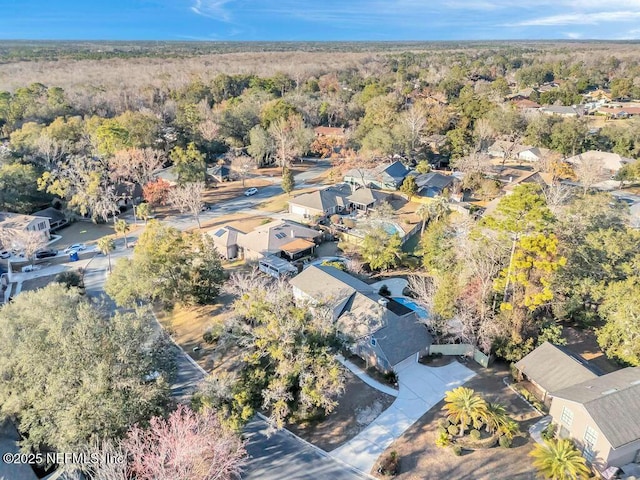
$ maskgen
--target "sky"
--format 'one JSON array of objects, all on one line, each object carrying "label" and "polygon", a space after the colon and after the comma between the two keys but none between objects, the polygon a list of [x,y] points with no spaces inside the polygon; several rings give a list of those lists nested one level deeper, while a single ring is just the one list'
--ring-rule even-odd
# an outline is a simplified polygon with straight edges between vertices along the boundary
[{"label": "sky", "polygon": [[534,39],[596,39],[619,40],[640,39],[640,0],[314,0],[0,0],[0,39],[139,40],[308,41],[330,41],[471,40]]}]

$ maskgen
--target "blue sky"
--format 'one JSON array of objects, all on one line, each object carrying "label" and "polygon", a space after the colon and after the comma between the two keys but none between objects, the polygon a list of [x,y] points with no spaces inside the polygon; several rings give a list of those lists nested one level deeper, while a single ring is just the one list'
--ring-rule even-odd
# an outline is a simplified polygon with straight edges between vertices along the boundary
[{"label": "blue sky", "polygon": [[0,0],[0,39],[101,39],[126,40],[417,40],[552,39],[640,39],[640,0],[318,0],[314,1],[304,0]]}]

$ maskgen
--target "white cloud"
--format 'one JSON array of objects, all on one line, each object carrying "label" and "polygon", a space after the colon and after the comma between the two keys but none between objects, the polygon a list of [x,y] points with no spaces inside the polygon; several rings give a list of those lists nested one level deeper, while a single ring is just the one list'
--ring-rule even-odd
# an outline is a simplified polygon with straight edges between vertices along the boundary
[{"label": "white cloud", "polygon": [[550,26],[573,25],[595,25],[606,22],[629,22],[640,18],[640,11],[610,11],[606,12],[580,13],[571,13],[554,15],[526,20],[509,25],[511,26]]},{"label": "white cloud", "polygon": [[578,32],[564,32],[564,34],[567,38],[574,39],[578,39],[583,37],[583,34]]},{"label": "white cloud", "polygon": [[196,0],[190,9],[196,14],[210,18],[227,22],[231,20],[231,12],[225,7],[234,0]]}]

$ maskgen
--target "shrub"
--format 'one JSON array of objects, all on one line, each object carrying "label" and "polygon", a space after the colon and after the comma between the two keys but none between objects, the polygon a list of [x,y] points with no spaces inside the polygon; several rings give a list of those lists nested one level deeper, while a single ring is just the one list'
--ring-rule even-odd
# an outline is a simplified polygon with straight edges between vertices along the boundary
[{"label": "shrub", "polygon": [[447,429],[451,423],[447,418],[442,418],[437,422],[438,426]]},{"label": "shrub", "polygon": [[470,431],[469,435],[471,439],[475,440],[479,440],[481,436],[481,432],[478,430],[474,429]]},{"label": "shrub", "polygon": [[350,218],[343,218],[343,225],[349,229],[351,229],[355,228],[356,224],[355,220],[354,220]]},{"label": "shrub", "polygon": [[438,427],[437,429],[437,433],[440,434],[448,434],[447,429],[448,428],[442,427]]},{"label": "shrub", "polygon": [[392,294],[391,293],[388,287],[384,284],[380,287],[378,294],[384,297],[388,297]]},{"label": "shrub", "polygon": [[55,282],[59,283],[63,285],[68,288],[76,287],[81,288],[83,287],[83,280],[81,274],[75,271],[65,271],[58,274],[55,278]]},{"label": "shrub", "polygon": [[455,425],[450,425],[447,429],[448,433],[455,436],[456,435],[458,434],[459,430],[457,426]]},{"label": "shrub", "polygon": [[378,469],[378,473],[385,475],[394,476],[399,473],[399,464],[400,460],[398,456],[396,451],[392,451],[390,454],[383,459]]},{"label": "shrub", "polygon": [[436,443],[435,441],[436,446],[443,448],[447,447],[451,444],[451,440],[448,434],[444,432],[443,433],[439,433],[438,437],[436,439]]},{"label": "shrub", "polygon": [[458,445],[454,445],[456,444],[452,445],[452,450],[453,454],[457,456],[461,456],[462,454],[462,448]]},{"label": "shrub", "polygon": [[341,217],[339,215],[335,214],[330,217],[331,223],[338,225],[341,221]]},{"label": "shrub", "polygon": [[203,341],[207,344],[212,344],[216,343],[219,339],[219,334],[211,329],[209,329],[204,332],[203,337]]},{"label": "shrub", "polygon": [[398,380],[398,377],[396,372],[392,370],[390,370],[384,374],[385,382],[386,380],[389,384],[393,385],[397,384]]},{"label": "shrub", "polygon": [[551,423],[547,425],[547,426],[541,433],[542,438],[546,440],[551,440],[555,438],[555,436],[557,428],[556,424],[552,423]]},{"label": "shrub", "polygon": [[501,436],[499,439],[499,443],[500,447],[505,448],[510,448],[512,444],[512,440],[506,436]]}]

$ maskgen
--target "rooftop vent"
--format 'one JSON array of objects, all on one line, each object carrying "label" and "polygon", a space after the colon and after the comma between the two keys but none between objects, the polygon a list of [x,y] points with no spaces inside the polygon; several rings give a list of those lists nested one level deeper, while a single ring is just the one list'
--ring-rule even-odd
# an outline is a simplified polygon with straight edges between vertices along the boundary
[{"label": "rooftop vent", "polygon": [[381,298],[378,300],[378,304],[379,304],[386,307],[388,305],[389,301],[389,300],[385,298]]}]

